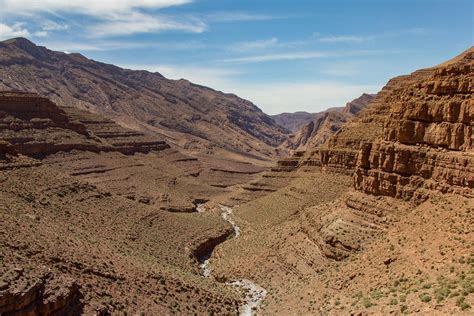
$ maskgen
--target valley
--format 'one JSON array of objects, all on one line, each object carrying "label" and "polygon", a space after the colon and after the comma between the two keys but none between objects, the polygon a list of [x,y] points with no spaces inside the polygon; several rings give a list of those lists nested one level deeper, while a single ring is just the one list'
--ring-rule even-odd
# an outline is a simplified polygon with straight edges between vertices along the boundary
[{"label": "valley", "polygon": [[55,52],[21,37],[0,42],[0,276],[0,315],[97,315],[122,314],[169,315],[276,315],[456,314],[469,313],[474,303],[474,150],[473,47],[443,64],[391,79],[376,95],[364,94],[345,106],[314,114],[300,113],[270,117],[249,101],[183,80],[170,80],[157,73],[129,70],[91,60],[81,55]]}]

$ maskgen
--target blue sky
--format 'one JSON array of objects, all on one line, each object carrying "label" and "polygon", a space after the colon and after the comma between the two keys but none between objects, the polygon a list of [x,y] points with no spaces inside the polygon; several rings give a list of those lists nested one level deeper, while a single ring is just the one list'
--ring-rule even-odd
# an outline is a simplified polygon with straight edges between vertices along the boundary
[{"label": "blue sky", "polygon": [[122,0],[67,1],[57,0],[0,0],[0,39],[23,36],[52,49],[69,52],[79,52],[92,59],[129,68],[157,71],[172,79],[183,78],[249,99],[270,114],[302,110],[316,112],[335,106],[340,106],[364,92],[375,93],[392,77],[441,63],[473,45],[473,1],[467,0],[366,0],[353,1],[333,0],[322,1],[270,0]]}]

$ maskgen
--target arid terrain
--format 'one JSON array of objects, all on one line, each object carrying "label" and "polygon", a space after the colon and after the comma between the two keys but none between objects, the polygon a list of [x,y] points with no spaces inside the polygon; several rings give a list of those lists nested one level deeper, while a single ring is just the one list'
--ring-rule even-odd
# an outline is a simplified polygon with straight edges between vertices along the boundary
[{"label": "arid terrain", "polygon": [[249,101],[182,80],[170,80],[157,73],[128,70],[88,59],[81,55],[55,52],[21,37],[0,43],[0,315],[78,315],[82,314],[209,315],[264,315],[471,314],[474,307],[474,119],[474,47],[445,63],[391,79],[377,95],[365,94],[342,107],[315,114],[287,114],[271,118]]}]

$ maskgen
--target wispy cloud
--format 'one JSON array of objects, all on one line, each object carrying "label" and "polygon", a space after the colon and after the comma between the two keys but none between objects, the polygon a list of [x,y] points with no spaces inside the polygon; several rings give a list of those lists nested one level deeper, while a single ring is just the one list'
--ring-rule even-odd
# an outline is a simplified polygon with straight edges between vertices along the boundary
[{"label": "wispy cloud", "polygon": [[249,63],[269,62],[276,61],[301,60],[323,58],[330,58],[362,56],[376,55],[384,52],[383,51],[377,50],[355,50],[353,51],[313,51],[293,52],[277,53],[256,55],[250,56],[238,57],[218,60],[221,62],[242,64]]},{"label": "wispy cloud", "polygon": [[127,35],[139,33],[155,33],[163,31],[175,30],[196,33],[200,33],[206,30],[207,26],[204,22],[194,19],[189,19],[185,21],[179,21],[173,17],[161,15],[150,15],[137,12],[133,12],[126,14],[114,15],[113,17],[109,17],[106,21],[96,24],[90,27],[90,37],[101,37],[121,35]]},{"label": "wispy cloud", "polygon": [[314,36],[319,42],[326,43],[362,43],[375,40],[387,38],[391,38],[406,35],[424,35],[430,33],[427,29],[420,27],[412,27],[414,28],[400,29],[402,30],[382,32],[377,34],[361,35],[339,35],[323,36],[319,33],[315,33]]},{"label": "wispy cloud", "polygon": [[0,0],[0,6],[4,12],[9,12],[17,14],[22,12],[27,13],[43,12],[50,13],[68,13],[72,12],[76,14],[84,14],[98,16],[102,16],[112,14],[119,12],[129,12],[136,9],[158,9],[186,4],[192,2],[192,0],[105,0],[95,1],[73,0],[63,1],[65,0],[44,0],[40,1],[24,0]]},{"label": "wispy cloud", "polygon": [[[6,21],[15,22],[28,19],[28,25],[36,37],[46,37],[55,32],[67,30],[70,25],[64,25],[52,20],[74,16],[73,20],[82,20],[86,23],[77,25],[70,31],[80,35],[80,37],[99,38],[118,36],[126,36],[143,33],[159,33],[169,31],[200,33],[207,31],[212,23],[223,23],[247,21],[259,21],[280,18],[271,15],[243,12],[225,11],[205,13],[190,13],[175,15],[163,12],[162,9],[191,3],[194,0],[105,0],[95,1],[73,0],[44,0],[40,1],[24,0],[0,0],[0,17]],[[83,33],[77,32],[79,27]]]},{"label": "wispy cloud", "polygon": [[[184,5],[193,1],[189,0],[106,0],[94,1],[72,0],[65,1],[61,0],[44,0],[40,1],[22,0],[0,0],[1,13],[2,19],[7,19],[13,21],[28,18],[28,24],[34,32],[29,32],[38,37],[46,37],[53,32],[64,31],[70,27],[50,19],[71,15],[78,16],[83,20],[88,22],[83,25],[76,26],[74,30],[80,37],[102,37],[122,35],[129,35],[139,33],[157,33],[167,31],[176,31],[198,33],[203,32],[207,27],[206,23],[197,18],[190,16],[177,17],[170,15],[161,14],[159,10],[167,7]],[[78,26],[82,29],[82,33],[77,31]]]},{"label": "wispy cloud", "polygon": [[274,47],[278,44],[278,39],[274,37],[268,39],[252,41],[234,43],[234,44],[228,46],[228,50],[242,52],[252,51],[266,49]]},{"label": "wispy cloud", "polygon": [[339,36],[333,36],[321,37],[318,39],[320,42],[333,43],[360,43],[372,40],[376,37],[372,36],[362,36],[346,35],[343,35]]},{"label": "wispy cloud", "polygon": [[318,58],[327,57],[327,54],[323,52],[314,51],[310,52],[297,52],[283,53],[267,54],[250,56],[231,58],[219,60],[223,62],[234,63],[254,63],[275,61],[288,60],[296,60],[311,59]]},{"label": "wispy cloud", "polygon": [[52,50],[60,51],[77,52],[102,51],[124,50],[133,49],[141,49],[145,48],[175,51],[180,51],[204,49],[209,47],[198,41],[174,42],[155,42],[125,41],[97,39],[89,39],[85,41],[80,40],[76,41],[67,41],[63,40],[59,41],[55,40],[39,40],[39,44],[47,47]]},{"label": "wispy cloud", "polygon": [[250,21],[261,21],[286,18],[284,17],[276,16],[263,14],[259,14],[243,12],[216,12],[203,15],[203,19],[209,22],[229,22]]},{"label": "wispy cloud", "polygon": [[29,36],[30,32],[25,28],[23,23],[15,23],[11,25],[0,23],[0,40],[7,39],[15,37],[22,37]]}]

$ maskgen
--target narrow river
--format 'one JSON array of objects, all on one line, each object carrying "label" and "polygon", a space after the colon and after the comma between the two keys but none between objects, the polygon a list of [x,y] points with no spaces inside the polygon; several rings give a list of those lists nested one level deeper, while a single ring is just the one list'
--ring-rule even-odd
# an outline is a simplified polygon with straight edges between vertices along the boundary
[{"label": "narrow river", "polygon": [[[240,288],[245,292],[245,304],[240,307],[239,314],[242,316],[251,316],[265,298],[267,291],[262,287],[247,279],[240,279],[226,283],[229,285]],[[233,209],[227,206],[219,205],[222,218],[232,226],[234,231],[233,238],[238,238],[241,234],[241,229],[235,222],[232,217],[233,213]],[[212,252],[200,258],[200,272],[203,277],[212,277],[211,272],[210,261],[212,254]]]}]

